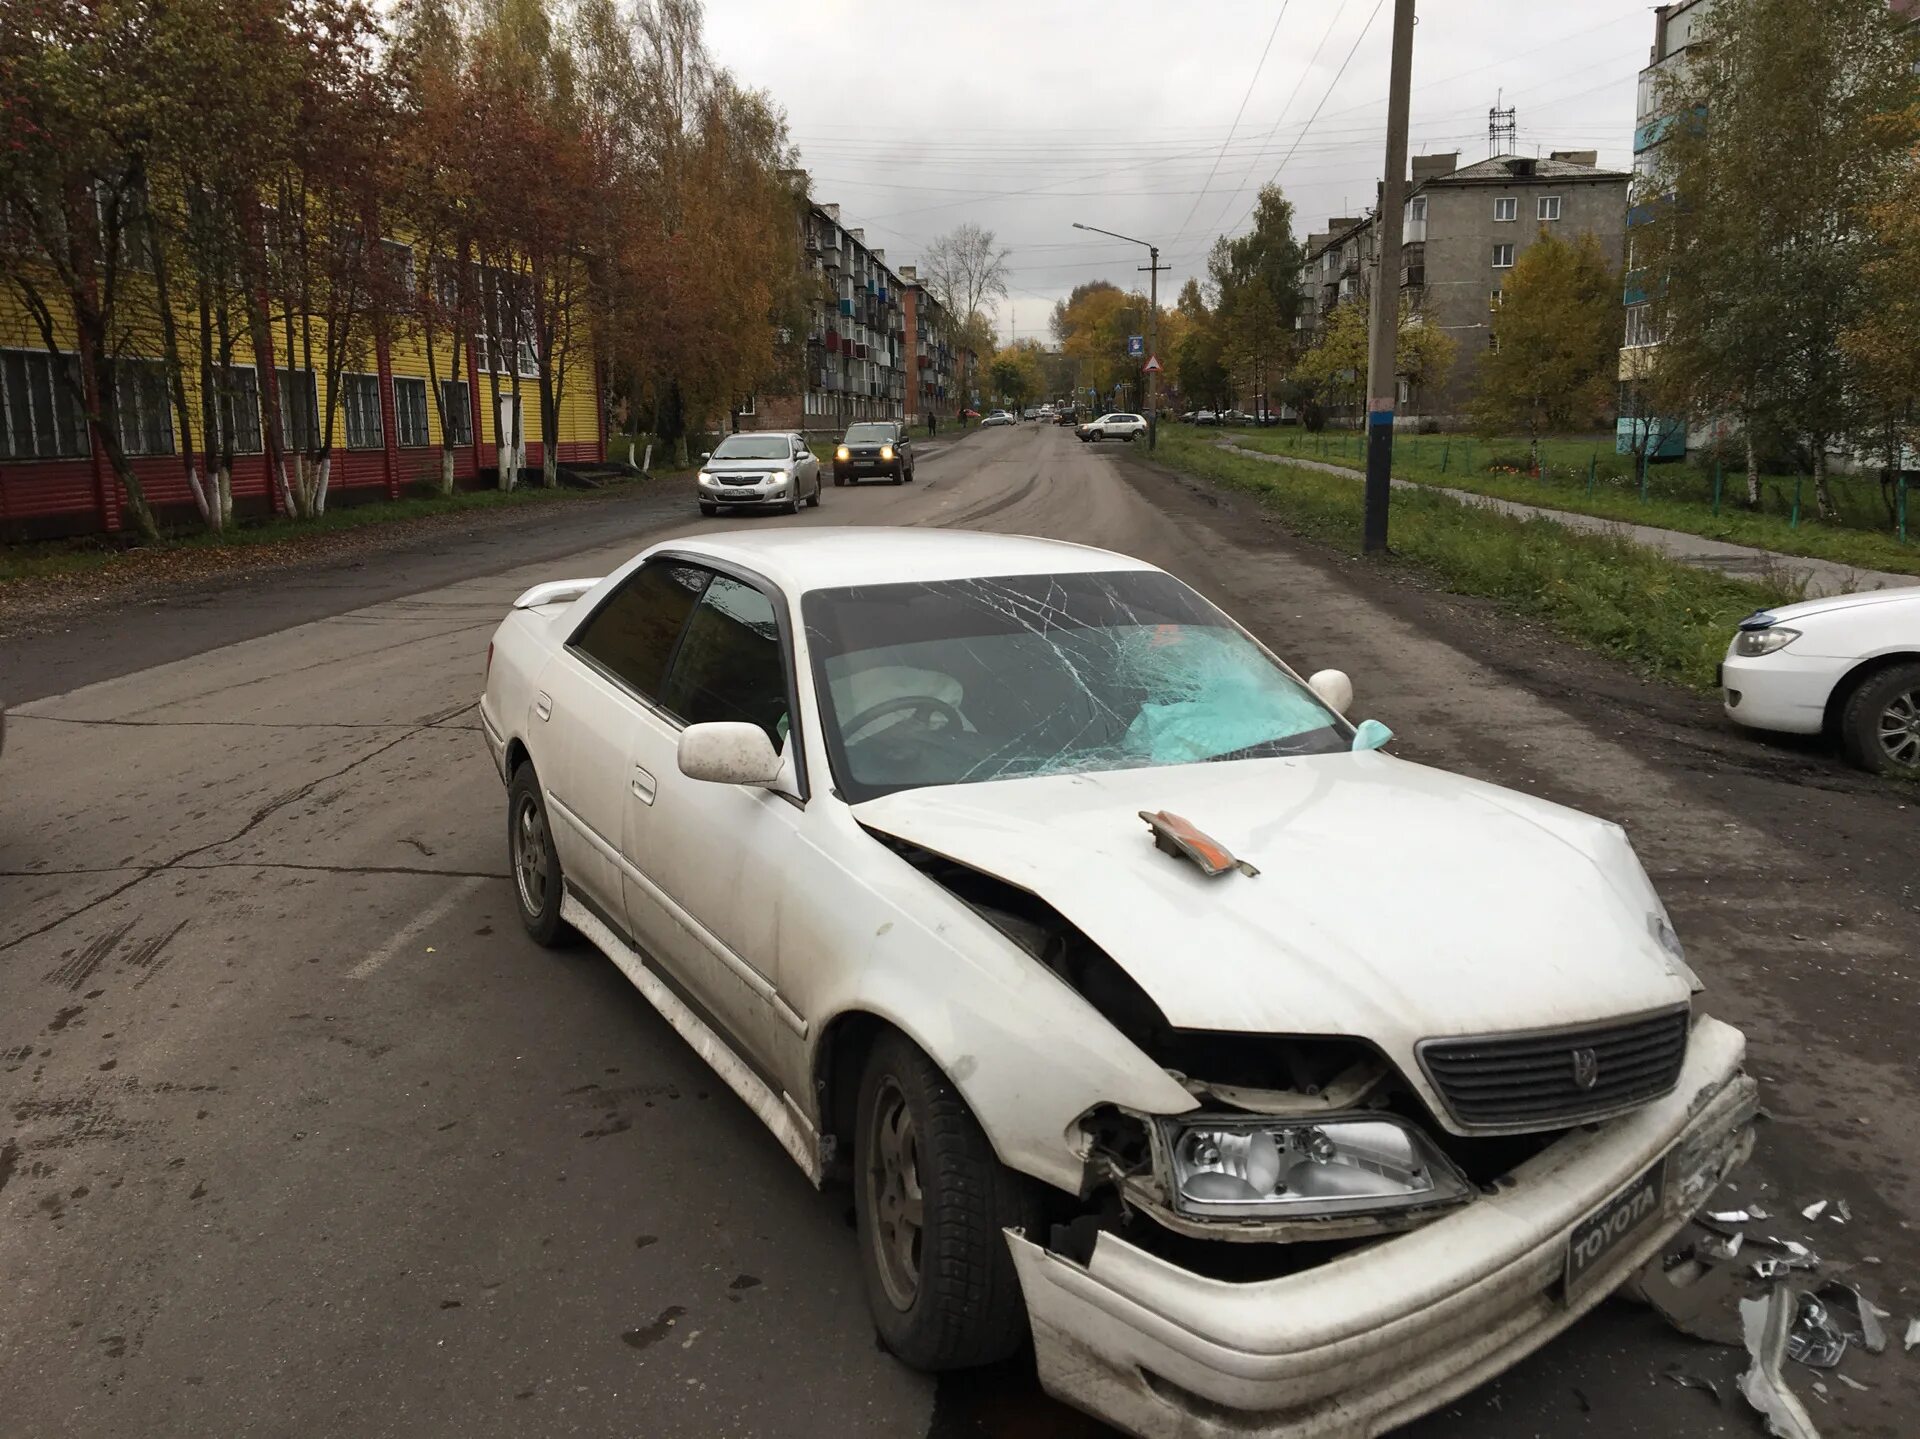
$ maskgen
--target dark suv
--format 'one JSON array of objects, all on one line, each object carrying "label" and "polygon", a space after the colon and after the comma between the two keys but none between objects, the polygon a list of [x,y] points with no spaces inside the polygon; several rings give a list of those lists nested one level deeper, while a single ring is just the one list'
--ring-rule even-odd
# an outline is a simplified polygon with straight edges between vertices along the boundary
[{"label": "dark suv", "polygon": [[836,486],[843,486],[868,477],[885,476],[896,484],[914,479],[914,462],[911,442],[903,426],[896,421],[859,422],[851,426],[836,449],[833,468]]}]

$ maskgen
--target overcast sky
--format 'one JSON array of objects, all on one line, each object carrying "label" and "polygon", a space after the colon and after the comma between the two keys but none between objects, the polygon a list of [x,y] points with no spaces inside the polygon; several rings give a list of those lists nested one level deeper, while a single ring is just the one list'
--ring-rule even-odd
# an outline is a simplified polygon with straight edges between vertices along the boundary
[{"label": "overcast sky", "polygon": [[[928,240],[963,220],[989,227],[1010,250],[1011,304],[1001,306],[1000,333],[1042,334],[1054,300],[1093,277],[1132,287],[1147,252],[1070,229],[1075,220],[1159,243],[1172,272],[1161,277],[1168,300],[1188,274],[1201,273],[1214,236],[1241,231],[1260,184],[1276,177],[1294,204],[1300,234],[1370,204],[1380,169],[1393,0],[1158,0],[949,4],[949,0],[708,0],[708,36],[715,59],[783,105],[817,200],[830,203],[896,266],[914,262]],[[1597,148],[1602,163],[1629,168],[1637,71],[1646,63],[1653,27],[1652,7],[1636,0],[1423,0],[1414,47],[1411,152],[1460,151],[1463,164],[1488,155],[1487,112],[1499,94],[1517,110],[1519,152]]]}]

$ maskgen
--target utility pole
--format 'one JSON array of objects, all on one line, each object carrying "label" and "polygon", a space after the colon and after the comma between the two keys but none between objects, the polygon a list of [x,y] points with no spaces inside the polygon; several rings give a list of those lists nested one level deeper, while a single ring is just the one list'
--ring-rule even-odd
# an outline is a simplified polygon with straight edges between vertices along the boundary
[{"label": "utility pole", "polygon": [[1392,456],[1397,389],[1396,357],[1409,111],[1410,72],[1415,20],[1415,0],[1395,0],[1384,173],[1379,213],[1376,219],[1377,255],[1371,306],[1368,378],[1367,455],[1364,496],[1363,549],[1370,553],[1384,552],[1388,546]]},{"label": "utility pole", "polygon": [[[1159,265],[1157,246],[1149,245],[1150,263],[1148,267],[1136,267],[1150,274],[1150,306],[1147,328],[1148,332],[1147,345],[1149,359],[1158,365],[1157,324],[1157,274],[1172,267]],[[1147,374],[1147,409],[1149,450],[1155,449],[1157,442],[1157,407],[1158,371],[1149,370]]]},{"label": "utility pole", "polygon": [[[1158,260],[1158,247],[1148,242],[1077,222],[1072,222],[1072,227],[1102,234],[1147,248],[1150,252],[1150,266],[1136,268],[1150,273],[1150,311],[1148,319],[1148,358],[1157,362],[1157,274],[1169,270],[1171,266],[1161,266]],[[1157,442],[1157,371],[1147,371],[1147,412],[1149,448],[1154,448]]]}]

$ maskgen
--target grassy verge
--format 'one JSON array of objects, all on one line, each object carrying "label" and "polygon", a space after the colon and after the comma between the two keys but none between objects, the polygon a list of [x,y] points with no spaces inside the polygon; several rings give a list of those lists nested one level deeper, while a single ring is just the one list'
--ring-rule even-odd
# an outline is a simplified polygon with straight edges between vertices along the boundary
[{"label": "grassy verge", "polygon": [[99,537],[0,546],[0,584],[57,579],[110,570],[136,556],[173,555],[188,568],[200,568],[194,561],[211,560],[221,554],[269,548],[284,549],[310,544],[320,546],[330,537],[350,531],[403,525],[439,515],[521,508],[530,509],[607,494],[607,490],[546,489],[536,484],[505,492],[494,489],[458,492],[451,496],[410,497],[395,501],[377,501],[332,509],[309,521],[273,520],[239,525],[218,536],[202,531],[168,533],[160,546],[134,549]]},{"label": "grassy verge", "polygon": [[[1611,536],[1579,533],[1548,520],[1518,520],[1431,492],[1402,490],[1394,495],[1392,541],[1395,561],[1413,566],[1456,592],[1490,598],[1518,613],[1539,618],[1570,640],[1626,661],[1645,674],[1708,691],[1737,620],[1757,609],[1792,598],[1783,588],[1688,568],[1647,549]],[[1304,467],[1256,460],[1217,449],[1212,432],[1163,427],[1156,458],[1187,473],[1253,494],[1297,531],[1352,553],[1360,549],[1362,489],[1347,479]]]},{"label": "grassy verge", "polygon": [[[1576,513],[1650,526],[1868,569],[1920,575],[1920,490],[1909,494],[1909,542],[1903,543],[1889,527],[1877,479],[1835,475],[1830,484],[1840,514],[1836,521],[1815,518],[1812,484],[1803,484],[1800,522],[1792,523],[1794,476],[1763,476],[1761,509],[1744,508],[1745,471],[1732,467],[1724,472],[1721,512],[1713,513],[1714,470],[1689,464],[1657,464],[1648,470],[1648,498],[1642,502],[1632,457],[1614,454],[1609,442],[1543,440],[1539,479],[1524,474],[1528,449],[1524,440],[1428,435],[1395,439],[1394,473],[1398,477]],[[1351,431],[1321,435],[1288,429],[1223,432],[1247,448],[1361,469],[1365,466]]]}]

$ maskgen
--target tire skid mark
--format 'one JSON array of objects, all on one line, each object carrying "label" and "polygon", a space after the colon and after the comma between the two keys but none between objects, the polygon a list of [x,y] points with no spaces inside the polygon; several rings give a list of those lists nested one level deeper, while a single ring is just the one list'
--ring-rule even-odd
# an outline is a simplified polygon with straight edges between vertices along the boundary
[{"label": "tire skid mark", "polygon": [[174,955],[168,953],[165,959],[159,957],[189,921],[183,919],[166,933],[141,942],[129,953],[124,962],[129,967],[143,971],[133,985],[136,990],[144,986],[168,964]]},{"label": "tire skid mark", "polygon": [[61,985],[73,992],[78,992],[86,983],[134,925],[130,921],[117,930],[101,935],[82,947],[77,952],[43,976],[45,982]]}]

